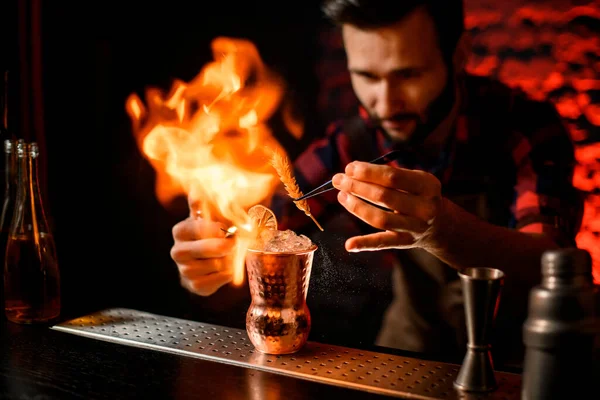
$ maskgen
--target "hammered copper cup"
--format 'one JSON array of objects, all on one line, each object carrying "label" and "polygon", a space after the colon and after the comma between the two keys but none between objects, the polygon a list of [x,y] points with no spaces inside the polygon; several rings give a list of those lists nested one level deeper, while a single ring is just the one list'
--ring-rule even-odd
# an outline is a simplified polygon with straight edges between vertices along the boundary
[{"label": "hammered copper cup", "polygon": [[246,328],[250,340],[258,351],[268,354],[287,354],[294,353],[301,349],[307,341],[311,326],[311,317],[306,301],[313,259],[318,246],[314,245],[307,250],[295,252],[265,252],[249,249],[246,256],[246,265],[252,302],[246,315]]}]

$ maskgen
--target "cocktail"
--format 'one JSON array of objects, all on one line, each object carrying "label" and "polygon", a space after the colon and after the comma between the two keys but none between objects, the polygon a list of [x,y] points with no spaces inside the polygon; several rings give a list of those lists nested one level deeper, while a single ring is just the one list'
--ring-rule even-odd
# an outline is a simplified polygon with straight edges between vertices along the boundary
[{"label": "cocktail", "polygon": [[[317,247],[307,236],[297,234],[291,230],[278,230],[277,219],[271,210],[261,205],[256,205],[249,210],[248,214],[254,225],[252,231],[257,234],[248,248],[245,259],[252,301],[247,314],[246,326],[249,337],[257,350],[269,354],[288,354],[296,352],[306,343],[311,327],[311,317],[306,301],[314,255]],[[285,155],[278,152],[273,152],[272,164],[284,185],[289,196],[293,199],[300,197],[302,193],[293,175],[291,164]],[[321,230],[323,229],[312,215],[307,200],[293,201]]]},{"label": "cocktail", "polygon": [[306,301],[313,259],[317,246],[309,239],[290,230],[281,231],[276,230],[264,230],[248,250],[246,257],[246,265],[252,301],[247,313],[246,326],[248,335],[257,350],[269,354],[288,354],[296,352],[306,343],[311,327],[311,317]]}]

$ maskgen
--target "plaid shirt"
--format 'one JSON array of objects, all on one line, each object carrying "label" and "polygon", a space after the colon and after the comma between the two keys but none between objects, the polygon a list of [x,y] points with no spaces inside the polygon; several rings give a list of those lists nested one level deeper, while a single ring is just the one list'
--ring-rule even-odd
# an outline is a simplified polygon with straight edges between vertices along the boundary
[{"label": "plaid shirt", "polygon": [[[465,208],[494,224],[532,233],[546,233],[561,245],[572,245],[581,220],[582,202],[572,184],[572,176],[575,163],[573,146],[568,133],[552,104],[531,101],[521,92],[489,79],[467,75],[464,80],[461,108],[447,144],[436,160],[425,160],[419,156],[418,150],[407,150],[400,159],[389,164],[398,167],[423,170],[432,173],[442,182],[443,194],[450,199],[464,199],[477,193],[484,194],[486,204],[477,203]],[[340,121],[330,125],[325,137],[313,142],[294,162],[296,179],[304,193],[328,180],[353,160],[349,135],[344,129],[344,124]],[[302,226],[311,221],[295,207],[282,206],[288,201],[276,196],[272,206],[279,215],[282,228],[302,230]],[[364,109],[359,108],[359,113],[372,140],[376,156],[395,150],[394,146],[378,128],[374,127]],[[309,199],[310,209],[315,218],[325,220],[330,212],[346,212],[331,210],[332,204],[340,207],[336,200],[337,190]],[[365,234],[363,227],[356,227],[356,234]]]}]

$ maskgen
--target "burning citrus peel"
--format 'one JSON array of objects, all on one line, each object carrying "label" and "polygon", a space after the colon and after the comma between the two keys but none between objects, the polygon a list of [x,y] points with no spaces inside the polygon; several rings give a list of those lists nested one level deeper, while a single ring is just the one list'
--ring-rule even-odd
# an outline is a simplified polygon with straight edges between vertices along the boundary
[{"label": "burning citrus peel", "polygon": [[[288,194],[292,199],[301,197],[303,194],[298,185],[294,176],[292,168],[290,163],[286,156],[275,150],[272,157],[271,163],[282,181]],[[302,200],[298,201],[294,201],[295,205],[309,217],[310,217],[320,230],[324,230],[311,213],[309,205],[307,200]]]},{"label": "burning citrus peel", "polygon": [[248,210],[248,215],[252,222],[253,226],[253,231],[258,233],[264,229],[277,230],[278,228],[278,223],[276,217],[272,211],[268,208],[264,206],[260,205],[255,205]]}]

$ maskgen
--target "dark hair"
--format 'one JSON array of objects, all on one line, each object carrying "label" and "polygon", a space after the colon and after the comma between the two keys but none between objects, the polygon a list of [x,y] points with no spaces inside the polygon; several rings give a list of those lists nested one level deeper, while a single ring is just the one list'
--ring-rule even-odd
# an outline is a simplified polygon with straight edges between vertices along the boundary
[{"label": "dark hair", "polygon": [[[446,57],[451,57],[455,50],[459,39],[465,29],[463,0],[324,0],[322,6],[323,13],[336,25],[349,24],[363,29],[384,27],[396,23],[420,7],[424,7],[432,18],[436,27],[440,48]],[[419,35],[415,31],[415,36]]]}]

